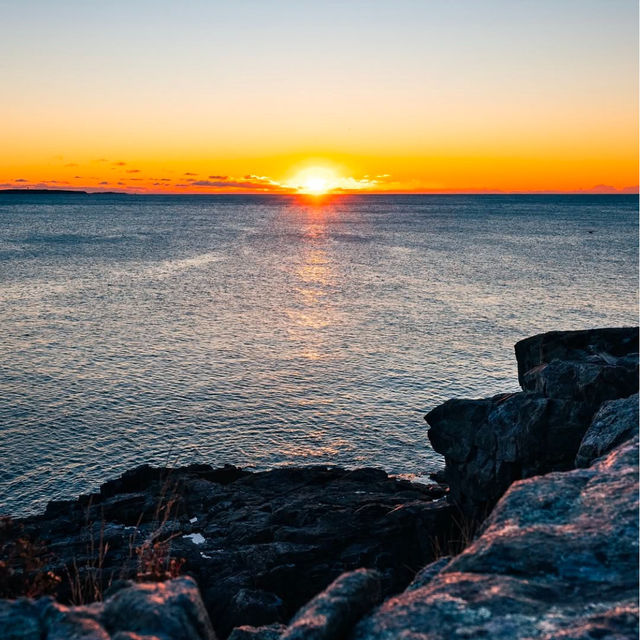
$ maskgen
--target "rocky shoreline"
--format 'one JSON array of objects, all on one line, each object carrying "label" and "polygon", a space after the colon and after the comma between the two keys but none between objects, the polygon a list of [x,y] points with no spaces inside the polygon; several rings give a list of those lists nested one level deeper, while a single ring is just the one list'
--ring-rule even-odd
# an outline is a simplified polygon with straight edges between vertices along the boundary
[{"label": "rocky shoreline", "polygon": [[0,532],[0,633],[1,638],[203,639],[262,640],[320,639],[383,640],[438,640],[456,637],[576,639],[638,637],[638,328],[546,333],[522,341],[515,346],[521,392],[477,400],[451,400],[427,414],[431,444],[445,459],[444,477],[426,486],[396,479],[377,469],[346,470],[328,467],[285,468],[260,473],[198,465],[174,469],[139,467],[101,486],[99,493],[49,504],[44,514],[17,520],[4,519]]}]

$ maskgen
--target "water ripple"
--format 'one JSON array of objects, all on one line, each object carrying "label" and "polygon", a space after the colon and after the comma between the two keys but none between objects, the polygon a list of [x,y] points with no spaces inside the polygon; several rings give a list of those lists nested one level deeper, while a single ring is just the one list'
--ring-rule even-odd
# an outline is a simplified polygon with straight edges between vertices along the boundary
[{"label": "water ripple", "polygon": [[513,343],[539,331],[636,323],[637,204],[634,198],[480,197],[399,197],[346,198],[320,208],[278,198],[150,198],[116,197],[81,203],[75,200],[0,202],[0,292],[3,339],[0,345],[0,511],[25,513],[41,509],[49,499],[75,496],[137,464],[233,463],[260,469],[286,464],[375,465],[396,473],[422,474],[442,464],[429,446],[422,414],[451,396],[477,397],[517,389]]}]

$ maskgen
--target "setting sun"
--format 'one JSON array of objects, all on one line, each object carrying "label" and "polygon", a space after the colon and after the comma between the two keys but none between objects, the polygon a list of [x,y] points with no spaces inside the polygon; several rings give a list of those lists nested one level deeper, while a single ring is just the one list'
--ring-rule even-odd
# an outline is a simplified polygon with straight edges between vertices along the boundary
[{"label": "setting sun", "polygon": [[290,187],[303,194],[314,195],[321,195],[326,193],[339,186],[339,180],[333,170],[323,167],[311,167],[301,171],[290,181]]},{"label": "setting sun", "polygon": [[311,177],[306,180],[303,186],[303,190],[307,193],[314,195],[319,195],[325,193],[328,189],[327,181],[321,177]]}]

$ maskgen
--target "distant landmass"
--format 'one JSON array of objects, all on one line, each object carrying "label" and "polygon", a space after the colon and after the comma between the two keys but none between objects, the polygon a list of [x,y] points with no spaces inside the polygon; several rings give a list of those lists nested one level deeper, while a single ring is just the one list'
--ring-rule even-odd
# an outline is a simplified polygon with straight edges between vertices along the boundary
[{"label": "distant landmass", "polygon": [[56,189],[31,189],[27,188],[23,189],[18,188],[0,189],[0,195],[9,195],[13,194],[28,195],[124,195],[124,192],[117,192],[111,191],[107,192],[103,191],[99,192],[89,192],[82,190]]}]

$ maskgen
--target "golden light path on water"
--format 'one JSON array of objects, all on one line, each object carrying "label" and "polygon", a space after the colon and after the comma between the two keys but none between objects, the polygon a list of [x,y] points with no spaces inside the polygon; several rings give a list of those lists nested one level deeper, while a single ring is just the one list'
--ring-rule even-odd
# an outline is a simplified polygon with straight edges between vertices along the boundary
[{"label": "golden light path on water", "polygon": [[[304,361],[317,361],[331,359],[332,355],[327,347],[327,342],[323,334],[337,331],[338,318],[332,296],[337,280],[337,265],[333,264],[325,246],[327,239],[327,221],[332,211],[330,201],[315,194],[308,194],[312,196],[300,199],[302,206],[298,213],[305,245],[300,264],[296,267],[295,272],[298,282],[294,289],[291,306],[286,310],[290,321],[287,330],[290,339],[297,347],[296,354]],[[323,458],[337,454],[341,448],[347,445],[346,441],[338,438],[333,440],[331,445],[322,444],[326,439],[329,428],[326,424],[316,424],[312,430],[306,434],[306,438],[316,442],[312,445],[291,443],[284,444],[283,454],[304,458]],[[298,402],[304,406],[309,402],[307,398],[299,398]]]}]

